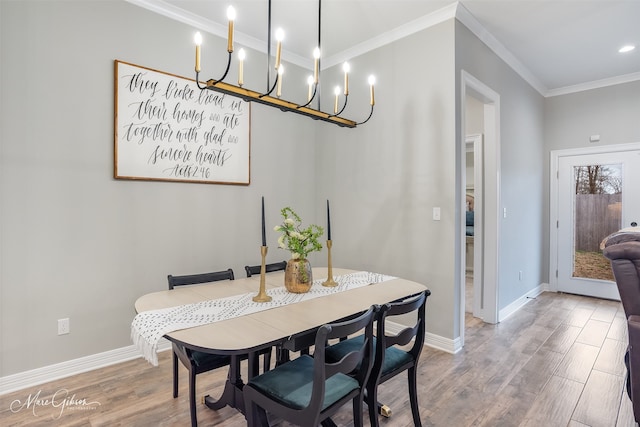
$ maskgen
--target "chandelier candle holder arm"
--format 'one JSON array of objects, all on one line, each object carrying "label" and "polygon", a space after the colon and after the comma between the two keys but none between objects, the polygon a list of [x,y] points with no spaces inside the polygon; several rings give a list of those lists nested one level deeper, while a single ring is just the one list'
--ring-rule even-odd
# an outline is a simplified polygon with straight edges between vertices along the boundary
[{"label": "chandelier candle holder arm", "polygon": [[372,74],[368,79],[368,82],[370,86],[370,104],[371,108],[370,113],[367,119],[362,122],[356,124],[356,125],[360,125],[365,123],[369,121],[372,116],[374,108],[375,102],[374,92],[375,78]]},{"label": "chandelier candle holder arm", "polygon": [[[313,75],[308,81],[309,88],[307,102],[303,104],[298,104],[281,99],[283,80],[283,68],[281,63],[282,53],[282,42],[284,38],[284,31],[280,28],[275,31],[276,45],[275,66],[276,76],[272,86],[267,88],[269,92],[261,93],[243,88],[244,83],[243,79],[245,52],[241,49],[238,55],[238,86],[223,82],[229,73],[233,50],[234,22],[236,18],[236,11],[231,5],[227,10],[228,24],[228,41],[227,45],[228,59],[225,71],[221,78],[207,80],[205,85],[201,86],[199,77],[201,70],[201,49],[202,37],[200,33],[196,33],[196,84],[200,90],[208,89],[239,97],[248,102],[254,101],[259,103],[278,108],[282,111],[292,112],[335,124],[339,126],[353,128],[369,121],[373,115],[374,105],[374,84],[371,76],[369,79],[371,112],[365,121],[357,122],[340,116],[347,106],[349,91],[349,77],[350,67],[348,63],[344,63],[344,104],[339,109],[338,94],[334,103],[333,115],[320,110],[319,102],[316,110],[308,107],[318,94],[320,67],[320,48],[316,47],[313,53],[314,62]],[[269,2],[269,28],[271,23],[271,2]],[[319,0],[318,16],[320,20],[321,0]],[[270,96],[276,89],[276,97]],[[320,33],[318,43],[320,43]]]},{"label": "chandelier candle holder arm", "polygon": [[308,102],[305,104],[298,107],[299,108],[303,108],[309,106],[315,97],[317,92],[317,88],[318,86],[317,84],[313,82],[313,77],[309,75],[308,82],[309,89],[308,94]]}]

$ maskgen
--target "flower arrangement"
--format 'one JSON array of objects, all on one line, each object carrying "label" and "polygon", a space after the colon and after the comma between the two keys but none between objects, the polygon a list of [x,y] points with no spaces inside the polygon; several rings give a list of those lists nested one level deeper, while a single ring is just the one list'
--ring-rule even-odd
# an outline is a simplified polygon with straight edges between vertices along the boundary
[{"label": "flower arrangement", "polygon": [[301,227],[301,218],[290,207],[286,207],[281,210],[281,214],[284,219],[281,225],[274,226],[274,230],[282,233],[278,240],[278,244],[279,248],[289,250],[293,259],[306,259],[308,254],[314,251],[319,251],[323,248],[318,239],[324,232],[323,228],[313,224],[303,229]]}]

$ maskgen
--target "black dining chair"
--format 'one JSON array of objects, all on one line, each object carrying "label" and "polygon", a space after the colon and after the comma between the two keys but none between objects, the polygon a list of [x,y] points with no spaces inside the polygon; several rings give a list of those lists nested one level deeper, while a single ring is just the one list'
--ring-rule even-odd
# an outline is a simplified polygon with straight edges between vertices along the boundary
[{"label": "black dining chair", "polygon": [[[378,415],[382,407],[377,398],[377,390],[379,385],[405,371],[408,371],[408,390],[414,425],[420,427],[421,423],[417,397],[417,364],[424,343],[425,331],[425,310],[427,297],[431,294],[428,289],[416,295],[402,301],[386,304],[380,307],[376,316],[376,339],[374,343],[375,354],[372,372],[366,388],[366,395],[365,400],[368,406],[370,422],[371,426],[379,426]],[[327,348],[326,355],[329,360],[339,360],[355,348],[359,347],[366,338],[361,335],[342,341]],[[412,326],[408,326],[397,333],[391,334],[386,329],[386,320],[391,317],[405,314],[415,312],[417,316]],[[413,340],[413,345],[408,349],[398,347],[408,344]]]},{"label": "black dining chair", "polygon": [[[196,375],[226,366],[230,365],[230,356],[213,354],[192,350],[176,343],[172,343],[173,355],[173,397],[177,399],[178,393],[178,358],[189,371],[189,399],[190,405],[191,423],[193,427],[197,426],[195,395],[196,379]],[[179,286],[195,285],[225,280],[234,280],[234,274],[232,268],[227,270],[215,272],[198,274],[176,276],[168,275],[168,279],[169,291]],[[261,351],[264,356],[264,370],[268,370],[270,365],[270,360],[271,348]],[[248,355],[242,355],[241,360],[247,359]]]},{"label": "black dining chair", "polygon": [[[282,344],[276,345],[276,366],[290,360],[290,349],[284,348]],[[287,265],[287,261],[284,261],[265,265],[265,273],[268,273],[278,271],[284,271]],[[252,275],[259,275],[261,272],[261,265],[247,266],[244,267],[246,272],[247,278],[252,277]],[[301,349],[296,349],[290,348],[296,351],[300,351],[304,354],[308,354],[308,345]],[[315,339],[311,336],[311,340]]]},{"label": "black dining chair", "polygon": [[[287,265],[287,261],[283,261],[281,262],[273,263],[265,265],[265,273],[268,273],[276,271],[284,271]],[[252,275],[256,275],[261,273],[261,265],[256,265],[252,266],[244,266],[248,278],[252,276]]]},{"label": "black dining chair", "polygon": [[[344,321],[323,325],[317,331],[315,341],[314,356],[303,355],[249,380],[243,389],[247,423],[249,427],[268,425],[267,413],[300,426],[316,427],[334,414],[346,403],[352,401],[354,426],[363,426],[362,411],[365,387],[371,373],[373,358],[373,323],[375,308],[371,307],[365,312]],[[361,345],[355,346],[339,360],[330,362],[325,359],[325,347],[328,340],[356,333],[364,333]]]}]

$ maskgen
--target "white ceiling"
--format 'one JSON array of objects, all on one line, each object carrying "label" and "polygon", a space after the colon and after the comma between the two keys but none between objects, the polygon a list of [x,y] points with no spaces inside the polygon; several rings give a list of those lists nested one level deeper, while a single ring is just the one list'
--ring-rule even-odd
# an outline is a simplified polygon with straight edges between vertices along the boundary
[{"label": "white ceiling", "polygon": [[[322,0],[322,68],[330,66],[455,16],[466,25],[543,95],[554,95],[640,79],[640,0]],[[227,27],[226,9],[230,4],[236,8],[235,43],[266,52],[268,0],[127,0],[134,3],[225,38]],[[311,53],[318,42],[318,0],[272,0],[272,31],[281,26],[285,31],[283,59],[307,67],[312,66]],[[635,50],[624,55],[616,52],[622,45],[630,43],[637,46]]]}]

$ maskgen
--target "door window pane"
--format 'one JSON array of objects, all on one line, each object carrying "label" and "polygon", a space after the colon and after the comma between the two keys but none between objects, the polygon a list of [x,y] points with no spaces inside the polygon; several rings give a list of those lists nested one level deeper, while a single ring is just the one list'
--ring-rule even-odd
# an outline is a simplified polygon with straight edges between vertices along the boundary
[{"label": "door window pane", "polygon": [[621,228],[622,212],[622,164],[605,164],[601,165],[574,166],[574,237],[574,262],[573,277],[614,281],[609,260],[604,257],[600,248],[600,243],[605,237]]}]

